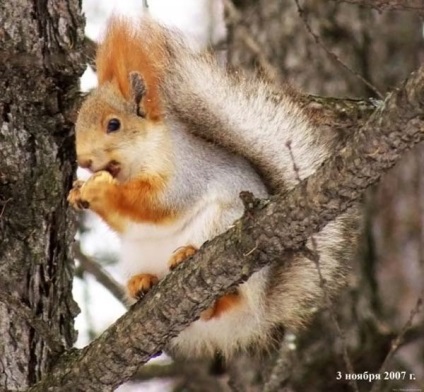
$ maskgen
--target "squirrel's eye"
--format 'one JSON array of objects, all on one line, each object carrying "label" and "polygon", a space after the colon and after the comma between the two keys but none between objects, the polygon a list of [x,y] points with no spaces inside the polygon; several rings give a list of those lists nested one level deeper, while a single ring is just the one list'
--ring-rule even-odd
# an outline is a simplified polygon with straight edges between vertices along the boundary
[{"label": "squirrel's eye", "polygon": [[120,128],[121,124],[119,120],[115,118],[114,118],[110,120],[109,121],[107,125],[107,133],[110,133],[118,131]]}]

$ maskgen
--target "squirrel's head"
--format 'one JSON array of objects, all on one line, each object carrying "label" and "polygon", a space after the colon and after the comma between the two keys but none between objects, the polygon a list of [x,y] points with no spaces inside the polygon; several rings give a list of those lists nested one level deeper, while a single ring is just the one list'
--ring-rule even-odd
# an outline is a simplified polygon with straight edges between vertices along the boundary
[{"label": "squirrel's head", "polygon": [[147,20],[140,26],[134,26],[129,20],[122,18],[111,18],[104,41],[98,47],[96,57],[97,74],[99,86],[87,97],[80,110],[76,125],[76,146],[79,165],[94,171],[107,170],[121,182],[144,174],[163,177],[167,175],[167,163],[169,136],[163,122],[164,117],[161,97],[159,92],[165,66],[164,57],[166,41],[160,30]]},{"label": "squirrel's head", "polygon": [[123,96],[113,83],[105,83],[90,93],[80,109],[76,124],[76,148],[78,165],[93,172],[105,170],[111,173],[119,181],[124,182],[141,175],[150,175],[163,177],[167,175],[167,157],[169,138],[166,134],[167,130],[157,112],[152,115],[151,111],[145,111],[146,107],[143,103],[146,91],[143,79],[139,73],[131,73],[129,77],[131,81],[131,100]]}]

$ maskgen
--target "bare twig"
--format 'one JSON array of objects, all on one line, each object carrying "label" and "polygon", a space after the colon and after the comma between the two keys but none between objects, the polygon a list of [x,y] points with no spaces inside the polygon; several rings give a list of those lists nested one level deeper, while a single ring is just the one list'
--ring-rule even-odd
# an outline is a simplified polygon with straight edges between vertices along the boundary
[{"label": "bare twig", "polygon": [[[390,350],[384,360],[378,372],[379,374],[383,374],[391,360],[403,342],[403,339],[406,333],[411,327],[414,319],[416,315],[420,312],[423,301],[423,296],[424,292],[423,291],[417,300],[415,305],[411,312],[409,317],[402,329],[392,343]],[[372,387],[371,392],[377,392],[381,390],[382,384],[382,377],[381,379],[377,379],[374,383]]]},{"label": "bare twig", "polygon": [[242,19],[242,16],[234,5],[231,0],[223,0],[225,10],[228,16],[230,22],[235,28],[239,29],[240,37],[248,49],[256,56],[258,63],[262,70],[266,78],[272,83],[276,84],[280,84],[280,73],[278,69],[271,64],[261,47],[261,46],[252,35],[246,26],[241,23]]},{"label": "bare twig", "polygon": [[82,253],[78,242],[76,242],[73,247],[73,251],[76,258],[81,264],[82,268],[87,272],[93,275],[99,283],[100,283],[119,301],[125,306],[128,307],[125,303],[124,299],[126,295],[125,291],[121,285],[106,271],[95,261],[89,257]]},{"label": "bare twig", "polygon": [[[325,303],[329,311],[331,319],[336,329],[337,335],[341,342],[343,359],[349,374],[354,374],[354,369],[347,348],[346,338],[344,332],[341,328],[336,316],[336,312],[327,289],[326,282],[323,276],[320,263],[320,257],[315,236],[312,235],[310,238],[312,246],[312,255],[308,256],[308,252],[304,252],[305,256],[309,258],[315,264],[325,299]],[[289,141],[286,146],[288,148],[298,183],[301,184],[301,180],[298,165],[297,167],[291,145]],[[356,379],[352,379],[350,382],[354,391],[359,392],[359,388]],[[304,193],[304,197],[307,203],[307,195]]]},{"label": "bare twig", "polygon": [[8,202],[9,202],[13,199],[10,198],[6,200],[3,203],[2,210],[1,208],[0,215],[0,219],[2,218],[4,211]]},{"label": "bare twig", "polygon": [[94,41],[87,37],[85,37],[84,40],[84,49],[85,61],[92,67],[95,72],[96,70],[96,61],[95,63],[96,55],[97,45]]},{"label": "bare twig", "polygon": [[360,80],[374,92],[379,98],[383,98],[383,95],[376,87],[357,72],[352,69],[346,64],[335,54],[326,47],[321,40],[321,38],[315,33],[313,31],[308,21],[306,14],[304,10],[301,6],[298,0],[294,0],[296,4],[300,18],[301,18],[307,30],[317,44],[335,61],[339,64],[345,69],[356,77]]},{"label": "bare twig", "polygon": [[[339,323],[337,319],[335,310],[333,305],[326,291],[325,294],[326,304],[330,311],[330,316],[333,323],[336,329],[337,335],[341,342],[342,351],[343,359],[344,363],[345,363],[348,374],[355,374],[351,359],[348,352],[346,340],[346,336]],[[352,387],[355,392],[359,392],[359,387],[356,379],[349,380]],[[319,264],[317,264],[317,267],[321,282],[325,282],[324,281]]]},{"label": "bare twig", "polygon": [[282,386],[285,381],[288,380],[291,374],[293,365],[291,342],[289,342],[286,334],[286,337],[281,343],[279,351],[273,367],[263,388],[263,392],[276,392],[281,391]]}]

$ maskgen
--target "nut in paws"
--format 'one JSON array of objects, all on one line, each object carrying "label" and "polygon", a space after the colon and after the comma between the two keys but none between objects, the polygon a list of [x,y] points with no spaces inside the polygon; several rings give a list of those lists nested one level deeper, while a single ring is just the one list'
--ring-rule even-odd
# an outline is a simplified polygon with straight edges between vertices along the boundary
[{"label": "nut in paws", "polygon": [[106,191],[111,184],[115,184],[117,181],[113,178],[111,174],[105,171],[101,171],[92,175],[86,182],[78,181],[74,182],[74,187],[71,191],[68,197],[68,200],[73,207],[78,210],[90,208],[92,204],[102,199]]},{"label": "nut in paws", "polygon": [[109,172],[103,170],[93,174],[83,185],[83,188],[87,186],[89,184],[96,183],[107,183],[111,184],[117,182],[114,178]]}]

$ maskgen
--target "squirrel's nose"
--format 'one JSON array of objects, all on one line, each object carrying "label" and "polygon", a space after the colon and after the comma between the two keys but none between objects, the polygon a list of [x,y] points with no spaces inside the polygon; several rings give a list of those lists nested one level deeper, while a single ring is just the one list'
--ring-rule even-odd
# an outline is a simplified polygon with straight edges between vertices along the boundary
[{"label": "squirrel's nose", "polygon": [[78,156],[77,161],[78,165],[82,168],[90,169],[92,165],[92,160],[87,158],[79,157]]}]

